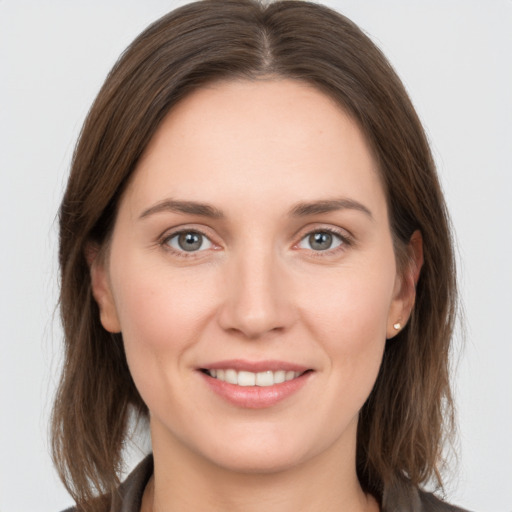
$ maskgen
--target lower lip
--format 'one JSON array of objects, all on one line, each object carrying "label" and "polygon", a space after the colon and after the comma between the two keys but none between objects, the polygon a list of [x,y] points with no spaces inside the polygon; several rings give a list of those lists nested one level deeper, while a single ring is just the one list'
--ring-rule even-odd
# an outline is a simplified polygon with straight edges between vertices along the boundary
[{"label": "lower lip", "polygon": [[271,407],[284,400],[299,391],[306,383],[313,372],[309,371],[292,380],[270,386],[240,386],[216,379],[202,372],[200,372],[208,386],[217,394],[232,404],[241,408],[258,409]]}]

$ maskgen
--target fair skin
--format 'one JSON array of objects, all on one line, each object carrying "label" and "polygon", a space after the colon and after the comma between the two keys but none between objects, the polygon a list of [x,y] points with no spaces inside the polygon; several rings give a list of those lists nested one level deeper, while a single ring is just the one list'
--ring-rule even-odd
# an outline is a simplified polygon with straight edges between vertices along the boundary
[{"label": "fair skin", "polygon": [[[375,383],[386,341],[398,332],[392,325],[406,322],[413,303],[415,274],[405,275],[397,271],[385,195],[374,159],[362,133],[350,117],[321,92],[299,81],[270,80],[220,82],[195,92],[180,102],[166,117],[146,149],[123,196],[106,256],[94,259],[91,268],[93,291],[100,308],[102,324],[109,332],[122,332],[129,368],[139,391],[149,409],[155,472],[143,498],[143,510],[158,512],[197,510],[245,512],[378,511],[377,501],[363,492],[356,477],[355,458],[358,413]],[[421,267],[418,235],[412,251]]]}]

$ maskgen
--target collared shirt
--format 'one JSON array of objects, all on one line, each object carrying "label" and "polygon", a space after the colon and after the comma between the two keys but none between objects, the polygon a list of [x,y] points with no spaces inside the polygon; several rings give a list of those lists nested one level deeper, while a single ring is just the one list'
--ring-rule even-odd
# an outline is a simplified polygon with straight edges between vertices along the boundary
[{"label": "collared shirt", "polygon": [[[463,509],[452,506],[440,500],[432,494],[417,489],[404,483],[393,488],[386,488],[383,495],[382,506],[382,512],[469,512]],[[153,473],[153,458],[150,454],[135,468],[121,485],[118,491],[113,497],[110,512],[140,512],[141,503],[145,488]],[[63,512],[76,512],[73,507]]]}]

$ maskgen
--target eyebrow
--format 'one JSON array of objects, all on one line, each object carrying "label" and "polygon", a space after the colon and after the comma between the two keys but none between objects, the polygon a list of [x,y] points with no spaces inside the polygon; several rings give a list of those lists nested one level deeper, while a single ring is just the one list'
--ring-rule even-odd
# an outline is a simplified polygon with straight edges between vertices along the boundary
[{"label": "eyebrow", "polygon": [[[194,215],[215,219],[221,219],[225,218],[225,214],[217,208],[206,203],[191,201],[184,201],[167,199],[157,203],[144,211],[138,218],[143,219],[154,214],[164,212],[170,212]],[[303,217],[327,213],[340,210],[349,209],[359,211],[363,213],[373,220],[373,216],[370,210],[365,206],[357,201],[346,198],[338,198],[340,199],[323,200],[307,202],[301,202],[292,207],[288,215],[294,217]]]},{"label": "eyebrow", "polygon": [[224,218],[223,212],[213,206],[203,203],[192,201],[183,201],[168,199],[166,199],[145,210],[138,219],[142,219],[154,214],[164,212],[171,212],[195,215],[216,219]]},{"label": "eyebrow", "polygon": [[290,211],[290,215],[296,217],[302,217],[327,213],[340,210],[349,209],[359,211],[367,215],[373,221],[373,216],[370,210],[365,206],[359,202],[348,198],[338,198],[340,199],[325,200],[297,203]]}]

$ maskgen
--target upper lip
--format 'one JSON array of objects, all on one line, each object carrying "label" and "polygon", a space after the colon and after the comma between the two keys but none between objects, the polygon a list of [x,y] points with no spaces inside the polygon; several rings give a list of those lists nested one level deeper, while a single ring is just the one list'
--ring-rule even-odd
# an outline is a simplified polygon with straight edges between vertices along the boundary
[{"label": "upper lip", "polygon": [[200,369],[208,370],[221,369],[233,369],[237,371],[247,371],[255,373],[266,371],[281,371],[279,370],[299,372],[302,373],[310,369],[312,369],[303,365],[284,361],[274,360],[251,361],[239,359],[218,361],[201,366]]}]

